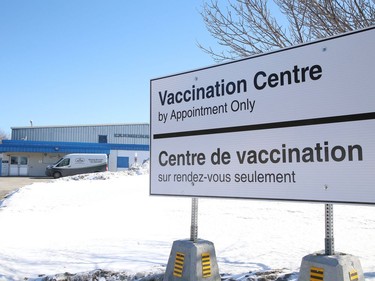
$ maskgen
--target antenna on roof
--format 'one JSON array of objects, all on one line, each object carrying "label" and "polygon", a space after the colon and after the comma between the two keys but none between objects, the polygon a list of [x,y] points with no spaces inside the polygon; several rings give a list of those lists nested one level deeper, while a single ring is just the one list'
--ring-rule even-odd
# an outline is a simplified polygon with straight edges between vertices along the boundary
[{"label": "antenna on roof", "polygon": [[30,120],[30,126],[33,127],[33,122],[34,121]]}]

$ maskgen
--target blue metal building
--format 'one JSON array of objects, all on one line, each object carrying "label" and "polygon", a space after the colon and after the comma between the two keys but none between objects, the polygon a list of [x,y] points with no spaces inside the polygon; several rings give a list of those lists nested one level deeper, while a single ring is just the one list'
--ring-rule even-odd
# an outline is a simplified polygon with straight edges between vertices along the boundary
[{"label": "blue metal building", "polygon": [[108,155],[109,159],[109,171],[116,171],[128,168],[133,163],[136,161],[140,163],[149,158],[149,124],[143,123],[138,124],[89,125],[71,126],[24,127],[12,128],[11,140],[3,140],[0,146],[0,176],[44,176],[46,166],[54,163],[63,156],[70,153],[104,153]]}]

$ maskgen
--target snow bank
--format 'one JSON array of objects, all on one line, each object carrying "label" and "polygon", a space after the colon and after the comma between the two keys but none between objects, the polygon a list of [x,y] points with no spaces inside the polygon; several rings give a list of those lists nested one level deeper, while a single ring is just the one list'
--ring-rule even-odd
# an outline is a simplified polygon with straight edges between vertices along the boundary
[{"label": "snow bank", "polygon": [[[0,220],[2,227],[0,243],[0,280],[24,280],[25,276],[33,280],[49,280],[58,276],[67,280],[87,280],[83,276],[101,276],[102,280],[115,280],[124,273],[128,280],[157,278],[164,272],[173,241],[190,237],[191,198],[149,196],[149,184],[148,167],[146,163],[124,172],[112,173],[108,172],[63,178],[46,183],[36,183],[24,187],[6,199],[0,211]],[[291,280],[296,279],[302,257],[324,248],[324,204],[318,204],[219,199],[199,199],[199,224],[198,237],[214,242],[220,270],[224,279],[245,280],[256,280],[261,273],[272,281],[278,277]],[[375,280],[375,220],[373,207],[360,206],[334,205],[336,251],[353,254],[360,258],[367,280]]]},{"label": "snow bank", "polygon": [[76,181],[83,180],[107,180],[115,177],[139,175],[148,175],[149,173],[149,161],[145,161],[141,164],[137,163],[133,163],[130,168],[123,171],[117,172],[103,172],[93,173],[83,174],[66,177],[61,178],[58,180],[68,181],[72,181],[72,180]]}]

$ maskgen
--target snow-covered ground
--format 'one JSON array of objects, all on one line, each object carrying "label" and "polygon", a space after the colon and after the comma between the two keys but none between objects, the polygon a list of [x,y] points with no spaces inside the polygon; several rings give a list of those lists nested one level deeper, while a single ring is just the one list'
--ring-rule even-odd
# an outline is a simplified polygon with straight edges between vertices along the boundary
[{"label": "snow-covered ground", "polygon": [[[102,276],[101,280],[116,280],[114,276],[140,277],[150,274],[161,277],[166,266],[173,241],[190,238],[191,198],[149,196],[149,175],[146,167],[129,172],[105,173],[64,178],[45,183],[36,183],[22,188],[0,203],[1,238],[0,243],[0,280],[43,280],[42,276],[53,276],[59,273],[81,274],[79,276]],[[221,275],[226,274],[237,280],[245,280],[250,272],[270,272],[275,269],[281,269],[278,273],[294,273],[290,279],[296,279],[302,256],[324,249],[324,204],[296,203],[222,199],[199,199],[198,237],[214,242]],[[359,257],[367,280],[375,280],[375,208],[371,206],[334,205],[335,225],[335,251],[349,253]]]}]

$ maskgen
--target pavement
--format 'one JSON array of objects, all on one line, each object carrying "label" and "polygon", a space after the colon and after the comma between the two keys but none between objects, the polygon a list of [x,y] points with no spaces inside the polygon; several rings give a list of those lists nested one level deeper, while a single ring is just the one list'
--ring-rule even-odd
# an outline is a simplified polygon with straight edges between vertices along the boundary
[{"label": "pavement", "polygon": [[52,180],[52,178],[40,177],[0,177],[0,200],[2,199],[8,194],[24,186],[29,185],[35,182],[47,182]]}]

